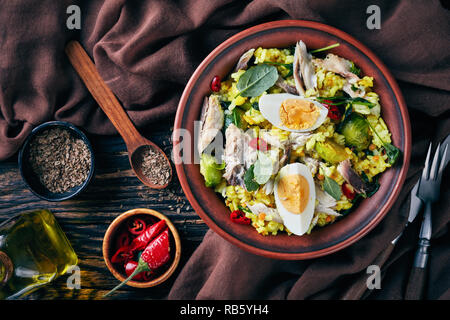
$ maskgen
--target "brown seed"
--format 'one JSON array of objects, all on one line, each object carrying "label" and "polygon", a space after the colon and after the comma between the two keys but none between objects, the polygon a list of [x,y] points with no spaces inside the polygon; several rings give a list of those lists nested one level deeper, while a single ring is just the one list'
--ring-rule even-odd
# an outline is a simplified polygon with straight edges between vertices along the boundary
[{"label": "brown seed", "polygon": [[159,152],[152,147],[148,145],[141,153],[141,157],[140,161],[142,165],[142,173],[148,178],[150,182],[156,185],[164,185],[169,182],[170,174],[170,165],[164,156],[164,155]]},{"label": "brown seed", "polygon": [[30,144],[30,150],[28,160],[29,164],[43,186],[50,191],[56,193],[63,193],[74,187],[81,185],[87,179],[91,166],[91,155],[87,146],[84,141],[73,136],[68,130],[61,128],[51,128],[43,131],[34,137]]}]

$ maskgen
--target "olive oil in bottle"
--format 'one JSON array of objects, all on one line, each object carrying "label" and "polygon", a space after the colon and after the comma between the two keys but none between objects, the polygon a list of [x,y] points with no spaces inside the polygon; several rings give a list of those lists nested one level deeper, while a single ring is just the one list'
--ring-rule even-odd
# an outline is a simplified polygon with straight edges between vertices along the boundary
[{"label": "olive oil in bottle", "polygon": [[59,276],[64,274],[70,266],[77,264],[78,259],[67,238],[51,212],[47,210],[39,210],[18,215],[0,224],[0,299],[17,299],[52,281]]}]

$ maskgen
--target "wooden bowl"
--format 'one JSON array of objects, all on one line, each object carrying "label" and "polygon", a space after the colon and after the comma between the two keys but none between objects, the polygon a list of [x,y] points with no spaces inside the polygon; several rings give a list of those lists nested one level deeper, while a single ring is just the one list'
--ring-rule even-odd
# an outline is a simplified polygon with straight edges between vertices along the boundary
[{"label": "wooden bowl", "polygon": [[[221,44],[208,55],[193,74],[185,89],[179,104],[174,125],[174,162],[181,185],[190,203],[199,216],[218,234],[232,243],[252,253],[279,259],[308,259],[326,255],[347,247],[365,235],[377,225],[389,211],[397,198],[407,174],[411,150],[411,131],[408,113],[403,97],[395,80],[383,63],[368,48],[351,36],[333,27],[310,21],[284,20],[259,25],[240,32]],[[355,211],[331,225],[314,230],[310,235],[298,236],[283,234],[275,236],[261,236],[250,226],[244,226],[233,223],[229,218],[230,211],[225,205],[223,199],[211,188],[207,188],[199,171],[199,165],[194,163],[194,153],[196,149],[194,145],[194,122],[199,120],[203,100],[205,96],[211,94],[210,85],[212,79],[216,74],[223,79],[229,74],[242,54],[251,48],[263,47],[267,48],[274,47],[280,48],[291,46],[301,39],[312,49],[324,47],[337,42],[341,45],[329,51],[353,61],[361,69],[363,74],[373,76],[375,85],[374,89],[380,96],[382,115],[392,134],[393,144],[402,151],[403,156],[394,167],[383,173],[380,178],[380,188],[376,194],[362,202]],[[176,133],[181,129],[187,130],[191,135],[191,155],[187,152],[182,153],[191,163],[183,162],[178,152],[180,140]]]},{"label": "wooden bowl", "polygon": [[160,284],[167,280],[172,275],[179,263],[181,255],[181,243],[179,235],[173,223],[164,215],[154,210],[143,208],[138,208],[127,211],[116,218],[108,228],[105,234],[102,248],[104,260],[107,267],[117,280],[121,282],[126,279],[125,273],[117,269],[111,262],[111,258],[115,252],[112,252],[116,249],[113,244],[116,234],[116,232],[130,217],[140,215],[149,215],[155,217],[159,220],[165,220],[171,235],[171,259],[170,264],[166,270],[160,275],[158,277],[146,282],[142,281],[129,281],[126,285],[137,288],[149,288]]}]

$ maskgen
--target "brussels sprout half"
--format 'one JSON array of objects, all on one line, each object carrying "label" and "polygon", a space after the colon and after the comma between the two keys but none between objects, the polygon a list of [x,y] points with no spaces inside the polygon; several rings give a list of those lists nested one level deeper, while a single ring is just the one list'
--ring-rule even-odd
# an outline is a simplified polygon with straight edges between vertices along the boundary
[{"label": "brussels sprout half", "polygon": [[316,142],[315,149],[321,158],[327,162],[332,164],[336,164],[349,158],[349,156],[343,147],[333,141],[329,139],[324,142]]},{"label": "brussels sprout half", "polygon": [[222,178],[222,171],[225,167],[225,163],[217,164],[214,156],[207,154],[202,154],[200,164],[200,173],[204,176],[205,180],[205,185],[208,187],[213,187],[217,185],[221,182]]},{"label": "brussels sprout half", "polygon": [[356,113],[352,113],[348,119],[344,123],[341,130],[342,135],[344,135],[347,146],[348,145],[356,148],[357,151],[361,151],[365,149],[369,146],[371,139],[369,132],[369,125],[366,119],[362,116]]}]

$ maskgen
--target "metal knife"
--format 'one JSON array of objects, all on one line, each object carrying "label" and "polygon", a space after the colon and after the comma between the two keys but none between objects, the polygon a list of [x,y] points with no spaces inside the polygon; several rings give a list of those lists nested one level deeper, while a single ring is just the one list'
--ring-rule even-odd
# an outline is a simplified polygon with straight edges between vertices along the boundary
[{"label": "metal knife", "polygon": [[[367,286],[366,282],[367,278],[367,274],[363,273],[358,279],[354,281],[352,286],[347,290],[345,294],[342,298],[344,300],[356,300],[361,298],[367,290]],[[418,187],[420,182],[420,178],[411,191],[411,197],[410,206],[407,223],[406,221],[405,228],[414,221],[421,209],[422,205],[422,201],[417,195]],[[386,262],[393,250],[397,241],[402,237],[403,231],[393,240],[392,240],[388,247],[379,254],[372,264],[377,265],[381,267]],[[450,144],[450,135],[448,135],[442,143],[442,147],[441,152],[444,150],[446,145]],[[450,153],[447,153],[444,165],[444,168],[450,160]]]}]

